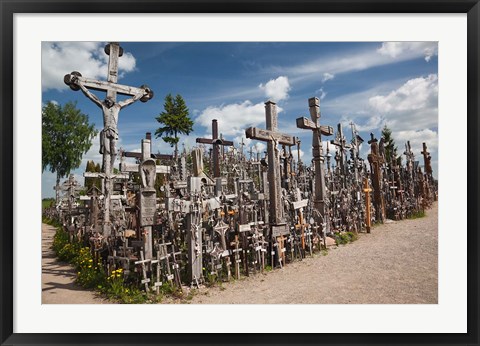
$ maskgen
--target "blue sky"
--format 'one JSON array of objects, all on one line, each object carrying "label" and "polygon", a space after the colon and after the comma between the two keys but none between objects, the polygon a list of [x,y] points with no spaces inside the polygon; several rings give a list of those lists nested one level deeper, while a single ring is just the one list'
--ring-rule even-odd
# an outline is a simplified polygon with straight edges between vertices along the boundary
[{"label": "blue sky", "polygon": [[[120,59],[120,74],[119,83],[134,86],[146,84],[154,91],[155,97],[147,103],[138,102],[122,110],[119,119],[119,146],[129,151],[137,151],[146,132],[154,132],[159,125],[154,118],[163,110],[164,97],[169,93],[183,95],[195,123],[194,132],[179,141],[189,147],[195,146],[195,138],[211,136],[211,119],[218,119],[219,131],[228,139],[239,144],[247,126],[265,127],[264,101],[270,100],[277,101],[280,131],[299,137],[302,141],[301,152],[303,162],[311,162],[311,132],[295,128],[295,119],[300,116],[308,116],[308,98],[315,96],[320,98],[321,124],[335,127],[342,122],[346,139],[351,140],[350,121],[354,122],[365,141],[372,131],[378,139],[382,128],[386,123],[392,130],[399,152],[403,154],[405,141],[410,140],[417,160],[423,165],[423,159],[420,154],[422,142],[426,142],[432,157],[434,176],[437,176],[438,158],[438,51],[436,42],[213,42],[147,43],[123,42],[124,55]],[[77,101],[77,105],[101,131],[103,121],[101,111],[80,92],[75,92],[63,83],[63,76],[75,70],[81,72],[83,76],[105,80],[108,58],[103,52],[104,42],[43,42],[42,47],[42,102],[54,101],[63,104],[69,101]],[[81,167],[73,172],[81,184],[87,160],[101,163],[98,137],[89,152],[85,154]],[[45,171],[42,175],[42,197],[54,197],[55,175]],[[160,139],[153,139],[154,152],[172,153],[172,148]],[[254,150],[264,150],[265,144],[246,139],[247,147],[256,146]],[[360,150],[365,159],[370,147],[365,143]]]}]

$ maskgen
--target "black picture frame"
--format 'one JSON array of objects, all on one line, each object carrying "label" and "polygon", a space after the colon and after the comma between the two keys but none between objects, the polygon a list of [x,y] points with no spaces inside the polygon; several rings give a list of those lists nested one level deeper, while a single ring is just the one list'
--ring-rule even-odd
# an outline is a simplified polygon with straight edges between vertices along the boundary
[{"label": "black picture frame", "polygon": [[[88,1],[46,0],[30,1],[0,0],[1,22],[1,55],[0,106],[1,149],[0,190],[1,194],[0,215],[1,226],[0,231],[1,260],[0,339],[2,345],[144,345],[213,344],[353,344],[425,344],[478,345],[479,309],[479,277],[478,196],[480,192],[478,183],[479,127],[479,102],[480,96],[479,79],[479,31],[480,4],[478,0],[393,0],[299,0],[248,0],[240,1],[214,0],[206,1],[142,0],[133,2],[129,0],[112,1],[104,0]],[[467,81],[468,93],[467,97],[468,127],[467,135],[468,175],[467,210],[468,218],[468,317],[468,332],[464,334],[304,334],[231,334],[220,337],[210,334],[116,334],[22,334],[13,332],[13,229],[13,208],[14,202],[13,184],[15,177],[13,170],[14,155],[13,138],[13,48],[14,38],[13,17],[15,13],[93,13],[307,13],[467,13],[468,74]]]}]

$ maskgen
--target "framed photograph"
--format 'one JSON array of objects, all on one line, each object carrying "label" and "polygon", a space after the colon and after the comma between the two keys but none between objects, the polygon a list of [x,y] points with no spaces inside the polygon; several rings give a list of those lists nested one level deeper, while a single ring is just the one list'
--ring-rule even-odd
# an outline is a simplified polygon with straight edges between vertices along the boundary
[{"label": "framed photograph", "polygon": [[[47,344],[85,345],[256,344],[479,344],[478,206],[479,58],[479,27],[480,5],[477,0],[417,1],[222,1],[76,2],[48,0],[32,2],[1,0],[1,155],[1,307],[0,340],[2,345]],[[343,170],[343,149],[355,147],[363,163],[354,167],[375,170],[375,150],[385,150],[392,129],[400,152],[413,171],[431,170],[432,185],[424,184],[436,207],[432,232],[408,222],[406,235],[362,243],[365,250],[350,258],[345,255],[337,267],[325,266],[309,274],[308,266],[315,262],[295,261],[295,247],[289,244],[290,277],[282,253],[285,226],[280,221],[272,227],[271,266],[263,266],[274,272],[258,278],[277,287],[263,293],[263,286],[244,284],[239,268],[257,270],[256,261],[249,268],[248,257],[235,257],[233,240],[239,249],[245,225],[236,227],[239,238],[229,239],[232,274],[238,281],[228,286],[192,293],[180,302],[147,300],[131,304],[115,304],[60,278],[77,274],[59,264],[50,253],[54,232],[43,229],[41,201],[59,200],[59,191],[73,195],[87,165],[92,180],[122,160],[115,177],[134,171],[139,176],[128,186],[117,178],[107,194],[129,197],[127,190],[136,191],[138,200],[131,208],[140,225],[121,227],[121,237],[138,234],[127,246],[143,249],[135,264],[146,290],[155,288],[153,277],[160,283],[159,274],[144,271],[146,262],[160,263],[161,244],[156,238],[157,262],[145,243],[146,233],[160,232],[152,221],[160,207],[150,198],[157,185],[156,175],[182,171],[181,164],[161,166],[155,160],[179,156],[200,142],[204,150],[183,161],[202,183],[211,180],[211,191],[228,199],[219,176],[238,169],[236,160],[229,166],[229,145],[260,167],[289,153],[297,164],[323,159],[326,172]],[[90,115],[92,144],[87,145],[81,166],[58,179],[54,169],[47,170],[42,145],[47,131],[42,114],[67,104]],[[195,123],[181,134],[160,128],[162,109],[182,102],[184,95]],[[400,203],[383,213],[374,200],[371,220],[400,220],[409,187],[403,185],[394,168],[385,181]],[[224,263],[212,263],[212,269],[189,263],[186,280],[199,287],[198,274],[209,276]],[[108,188],[91,180],[89,189],[82,192],[89,201]],[[213,244],[207,254],[226,249],[221,236],[202,237]],[[361,242],[340,248],[348,229],[329,239],[344,253]],[[267,153],[267,142],[284,145],[281,154]],[[180,179],[179,195],[195,184],[194,180]],[[299,188],[292,208],[305,210]],[[323,144],[333,155],[315,154],[315,148]],[[313,213],[305,223],[324,228]],[[197,255],[189,237],[186,259]],[[311,143],[312,129],[323,136],[319,144]],[[308,290],[295,283],[317,280]],[[262,191],[278,202],[286,200],[270,191]],[[88,204],[77,207],[84,215],[92,212]],[[288,178],[282,179],[282,190],[290,189]],[[106,233],[111,225],[95,221]],[[233,206],[221,215],[239,212]],[[300,215],[293,217],[303,231]],[[266,181],[276,175],[265,170]],[[121,275],[109,267],[108,276]],[[101,203],[117,203],[104,196]],[[343,132],[353,141],[344,142]],[[333,182],[328,192],[337,190]],[[367,285],[371,280],[382,284]],[[72,238],[78,234],[68,229]]]}]

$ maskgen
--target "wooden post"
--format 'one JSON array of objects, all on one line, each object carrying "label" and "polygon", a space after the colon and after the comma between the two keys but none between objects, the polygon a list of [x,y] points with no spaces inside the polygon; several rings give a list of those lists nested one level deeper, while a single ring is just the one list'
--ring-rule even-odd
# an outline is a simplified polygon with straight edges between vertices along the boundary
[{"label": "wooden post", "polygon": [[366,215],[365,218],[366,229],[367,233],[370,233],[371,227],[371,210],[370,197],[370,193],[372,190],[369,186],[368,182],[368,178],[364,178],[364,188],[363,190],[365,193]]}]

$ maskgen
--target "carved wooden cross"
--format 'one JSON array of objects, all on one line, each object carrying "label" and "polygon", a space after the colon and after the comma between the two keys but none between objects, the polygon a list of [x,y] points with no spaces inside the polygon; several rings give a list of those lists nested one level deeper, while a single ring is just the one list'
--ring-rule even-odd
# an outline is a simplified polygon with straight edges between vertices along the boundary
[{"label": "carved wooden cross", "polygon": [[431,162],[431,156],[429,152],[427,150],[427,146],[425,142],[423,142],[423,151],[420,153],[423,155],[424,159],[424,167],[425,173],[426,173],[428,178],[431,179],[433,170],[432,171]]},{"label": "carved wooden cross", "polygon": [[[280,144],[290,145],[295,145],[295,138],[292,136],[278,132],[278,120],[276,108],[276,104],[272,101],[268,101],[265,103],[266,115],[266,130],[253,127],[248,128],[246,131],[246,137],[249,138],[267,142],[268,166],[269,197],[270,201],[269,209],[270,221],[270,225],[277,225],[285,223],[283,210],[283,206],[281,200],[281,184],[280,165],[277,145]],[[285,227],[286,233],[289,230]]]},{"label": "carved wooden cross", "polygon": [[[146,86],[138,88],[117,84],[118,76],[118,59],[123,55],[123,50],[118,43],[112,43],[105,46],[105,52],[109,57],[107,81],[100,81],[88,78],[82,77],[80,73],[75,71],[64,76],[64,82],[74,91],[80,90],[93,102],[102,109],[103,113],[104,128],[100,135],[100,151],[103,155],[103,163],[102,167],[104,183],[104,211],[103,232],[105,237],[109,236],[111,232],[110,209],[110,201],[113,190],[113,168],[116,156],[116,142],[118,139],[118,130],[117,126],[119,113],[121,109],[139,100],[145,102],[153,97],[153,92]],[[106,92],[106,99],[102,102],[89,90],[94,90]],[[133,97],[117,103],[117,94],[131,96]]]},{"label": "carved wooden cross", "polygon": [[[155,182],[157,174],[165,174],[170,172],[170,167],[166,166],[156,165],[154,158],[158,157],[151,154],[151,133],[147,132],[146,138],[141,141],[141,153],[126,152],[122,152],[122,160],[120,164],[120,169],[122,173],[138,173],[141,178],[142,186],[139,197],[138,204],[140,212],[140,218],[139,223],[143,230],[142,234],[142,238],[144,242],[145,258],[153,261],[153,250],[152,227],[156,210],[156,197]],[[128,164],[123,161],[123,157],[134,157],[140,160],[140,164]]]},{"label": "carved wooden cross", "polygon": [[[330,126],[321,126],[319,122],[321,115],[320,110],[319,99],[315,97],[308,99],[311,120],[304,118],[296,118],[297,127],[304,129],[310,129],[313,133],[312,146],[312,150],[315,172],[315,183],[314,200],[313,207],[319,212],[314,214],[314,219],[317,225],[322,225],[327,217],[327,212],[325,206],[325,202],[326,190],[323,164],[324,160],[322,153],[321,135],[329,136],[333,134],[333,128]],[[323,231],[323,227],[321,227],[321,231]],[[325,231],[323,235],[325,237]]]},{"label": "carved wooden cross", "polygon": [[196,141],[198,143],[208,144],[213,145],[213,174],[214,178],[220,178],[220,166],[219,155],[220,145],[223,149],[224,146],[233,146],[233,141],[228,141],[218,137],[218,123],[216,119],[212,119],[212,138],[197,138]]},{"label": "carved wooden cross", "polygon": [[[103,155],[103,172],[106,173],[107,179],[112,174],[116,154],[115,149],[115,143],[118,138],[118,131],[117,127],[119,111],[123,108],[139,100],[145,102],[153,97],[153,93],[148,87],[144,86],[139,88],[117,84],[118,78],[118,59],[123,55],[123,50],[118,43],[110,43],[105,47],[105,51],[109,56],[107,82],[84,77],[78,72],[73,72],[64,76],[64,81],[73,90],[80,90],[93,102],[103,110],[104,129],[101,134],[101,152]],[[97,96],[91,93],[90,90],[106,92],[106,100],[100,101]],[[124,95],[133,97],[123,101],[117,102],[117,94]]]},{"label": "carved wooden cross", "polygon": [[371,146],[371,152],[368,156],[368,160],[371,166],[372,182],[374,193],[374,201],[376,212],[376,219],[383,222],[385,215],[385,211],[383,195],[381,189],[382,174],[381,170],[381,166],[384,162],[383,155],[382,157],[379,153],[378,141],[371,132],[371,138],[368,142]]},{"label": "carved wooden cross", "polygon": [[365,194],[365,200],[366,212],[365,219],[366,229],[367,233],[370,233],[371,227],[371,210],[370,197],[370,193],[372,190],[369,186],[368,182],[368,178],[364,178],[364,186],[363,190]]},{"label": "carved wooden cross", "polygon": [[[174,157],[172,155],[162,154],[155,154],[151,153],[151,133],[147,132],[145,140],[142,140],[142,152],[121,152],[121,156],[120,171],[124,173],[139,173],[139,165],[124,162],[123,158],[135,158],[140,161],[143,161],[148,159],[165,160],[170,160]],[[156,174],[170,174],[170,166],[156,165]]]},{"label": "carved wooden cross", "polygon": [[342,124],[340,122],[337,126],[337,135],[335,139],[330,141],[330,143],[336,146],[337,146],[339,155],[339,163],[340,169],[342,176],[342,183],[343,187],[346,187],[347,175],[347,171],[345,165],[345,158],[344,160],[346,150],[351,149],[351,145],[346,143],[346,139],[343,134]]}]

